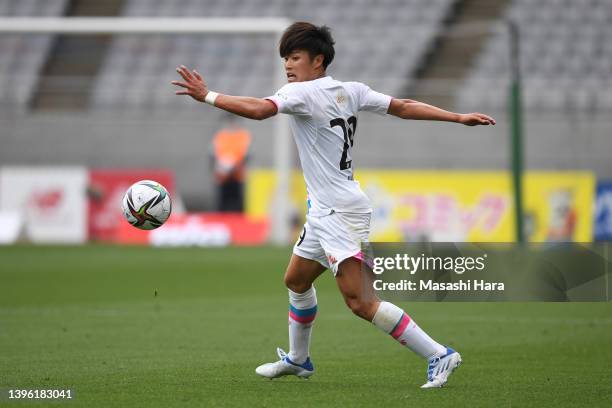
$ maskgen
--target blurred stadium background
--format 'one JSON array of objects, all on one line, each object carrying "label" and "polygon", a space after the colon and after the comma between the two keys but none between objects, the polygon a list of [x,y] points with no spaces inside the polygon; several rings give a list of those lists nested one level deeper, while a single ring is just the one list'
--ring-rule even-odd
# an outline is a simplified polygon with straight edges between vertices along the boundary
[{"label": "blurred stadium background", "polygon": [[[520,57],[523,94],[525,234],[530,241],[611,239],[612,168],[610,135],[612,104],[612,3],[604,0],[386,0],[382,1],[214,0],[1,0],[1,17],[283,17],[330,25],[337,43],[337,55],[329,73],[340,80],[359,80],[384,93],[420,100],[458,111],[482,111],[495,116],[500,124],[493,128],[474,129],[445,124],[408,122],[369,115],[361,120],[354,154],[358,177],[376,205],[372,240],[515,241],[511,177],[510,107],[511,61],[507,20],[516,21],[520,29]],[[177,214],[215,211],[216,192],[210,154],[214,135],[223,125],[221,112],[174,95],[169,81],[176,78],[175,66],[184,64],[202,71],[211,89],[226,93],[264,97],[273,93],[278,83],[275,35],[262,34],[59,35],[4,33],[0,35],[0,156],[2,187],[0,194],[4,241],[70,242],[117,240],[121,224],[116,207],[119,191],[136,179],[162,177],[174,194]],[[207,221],[200,217],[192,218],[191,231],[202,238],[182,241],[187,244],[223,243],[238,230],[250,229],[245,240],[252,243],[268,241],[270,216],[274,213],[274,121],[239,121],[253,135],[249,156],[245,220],[234,220],[231,228],[197,233]],[[297,229],[303,216],[303,183],[297,174],[292,182],[291,223]],[[120,240],[147,241],[128,229]],[[156,242],[174,242],[169,227]],[[185,232],[185,220],[177,216],[172,227]],[[59,225],[72,217],[72,236]],[[54,232],[32,232],[46,222]],[[33,187],[40,175],[46,175],[44,186]],[[295,153],[290,160],[298,171]]]},{"label": "blurred stadium background", "polygon": [[[216,133],[227,125],[224,113],[173,94],[177,64],[199,69],[213,91],[263,97],[276,92],[277,42],[273,34],[210,34],[76,35],[0,33],[0,244],[0,269],[0,392],[10,388],[72,388],[78,406],[375,406],[406,406],[609,406],[612,329],[609,303],[423,303],[402,305],[429,333],[461,351],[465,364],[444,393],[420,393],[425,366],[347,311],[329,273],[316,283],[321,308],[312,348],[318,371],[313,381],[261,381],[251,370],[273,356],[274,347],[286,344],[286,299],[281,277],[291,250],[271,245],[272,220],[282,204],[290,205],[286,225],[296,238],[303,220],[305,192],[295,152],[289,157],[292,170],[288,202],[277,202],[275,145],[278,118],[261,122],[237,120],[252,136],[247,167],[245,213],[219,213],[211,152]],[[336,59],[328,72],[337,79],[362,81],[381,92],[440,105],[451,110],[488,112],[499,121],[496,127],[468,128],[453,124],[410,122],[364,114],[360,119],[354,152],[357,176],[374,203],[372,241],[516,241],[512,172],[512,123],[520,123],[523,130],[523,196],[525,237],[532,241],[611,241],[612,229],[612,1],[599,0],[0,0],[0,22],[23,17],[280,17],[330,25],[337,43]],[[121,218],[120,199],[131,182],[153,178],[170,189],[175,211],[166,225],[152,232],[137,231]],[[522,123],[512,113],[509,19],[520,27]],[[147,245],[199,247],[159,249]]]}]

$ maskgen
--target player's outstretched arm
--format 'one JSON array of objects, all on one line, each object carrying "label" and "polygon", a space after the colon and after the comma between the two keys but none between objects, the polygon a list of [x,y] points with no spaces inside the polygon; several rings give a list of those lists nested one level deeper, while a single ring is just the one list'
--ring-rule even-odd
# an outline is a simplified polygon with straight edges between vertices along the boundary
[{"label": "player's outstretched arm", "polygon": [[173,81],[170,83],[185,89],[174,92],[177,95],[187,95],[200,102],[208,102],[219,108],[244,117],[257,120],[262,120],[270,117],[276,115],[277,109],[273,102],[268,100],[252,97],[234,96],[219,94],[212,100],[207,98],[209,91],[205,82],[202,77],[196,70],[191,71],[182,65],[176,69],[185,82]]},{"label": "player's outstretched arm", "polygon": [[388,110],[388,113],[403,119],[423,120],[444,121],[460,123],[468,126],[485,125],[495,125],[495,121],[492,117],[479,113],[475,113],[461,114],[447,111],[437,107],[420,102],[408,99],[392,99],[391,103]]}]

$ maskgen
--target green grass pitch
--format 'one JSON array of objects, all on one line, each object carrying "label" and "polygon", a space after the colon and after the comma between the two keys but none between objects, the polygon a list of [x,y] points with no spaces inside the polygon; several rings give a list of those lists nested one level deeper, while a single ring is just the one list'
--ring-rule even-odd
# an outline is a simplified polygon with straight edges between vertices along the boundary
[{"label": "green grass pitch", "polygon": [[[269,381],[256,376],[253,369],[260,363],[274,360],[276,346],[287,347],[287,296],[281,278],[290,253],[289,248],[165,249],[96,246],[78,247],[38,247],[22,246],[0,248],[0,389],[15,388],[28,389],[71,388],[74,393],[74,401],[48,404],[53,406],[114,407],[262,406],[277,407],[305,406],[452,407],[612,407],[612,303],[428,303],[400,304],[435,339],[457,348],[465,361],[443,389],[421,390],[427,364],[369,324],[353,316],[344,305],[329,273],[318,281],[319,307],[311,351],[317,372],[310,380],[286,378]],[[27,406],[2,400],[0,405]]]}]

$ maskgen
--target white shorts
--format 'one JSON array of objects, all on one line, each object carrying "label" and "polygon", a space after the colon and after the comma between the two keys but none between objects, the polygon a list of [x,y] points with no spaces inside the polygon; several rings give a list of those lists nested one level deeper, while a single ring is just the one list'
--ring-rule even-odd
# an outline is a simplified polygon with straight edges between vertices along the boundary
[{"label": "white shorts", "polygon": [[344,260],[354,256],[363,261],[362,243],[367,243],[370,230],[371,213],[342,213],[334,212],[331,214],[319,217],[307,215],[303,230],[293,249],[293,253],[301,257],[317,261],[325,267],[331,269],[335,277],[338,271],[338,265]]}]

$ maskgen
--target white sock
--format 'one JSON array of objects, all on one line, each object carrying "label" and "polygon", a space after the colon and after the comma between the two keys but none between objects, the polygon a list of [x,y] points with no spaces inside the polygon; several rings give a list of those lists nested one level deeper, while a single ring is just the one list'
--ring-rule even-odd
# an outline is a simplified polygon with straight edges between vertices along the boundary
[{"label": "white sock", "polygon": [[290,350],[288,354],[289,359],[298,364],[304,363],[309,356],[309,349],[312,327],[317,311],[316,289],[312,285],[311,288],[305,292],[300,294],[289,290],[289,336]]},{"label": "white sock", "polygon": [[373,319],[372,323],[382,330],[389,334],[403,345],[422,357],[428,360],[434,357],[438,357],[446,354],[446,348],[435,341],[428,335],[400,308],[388,302],[381,302]]}]

